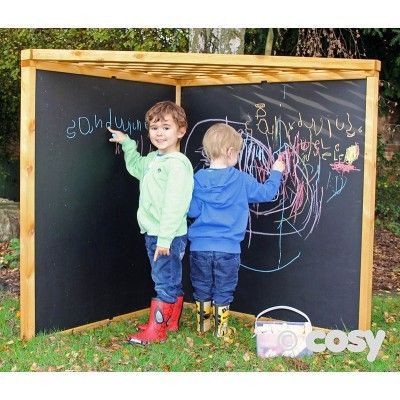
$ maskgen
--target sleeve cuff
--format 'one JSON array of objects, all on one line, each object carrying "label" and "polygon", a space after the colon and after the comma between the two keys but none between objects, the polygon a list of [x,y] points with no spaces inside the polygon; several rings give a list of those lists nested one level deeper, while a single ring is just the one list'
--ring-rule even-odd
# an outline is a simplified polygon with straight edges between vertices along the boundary
[{"label": "sleeve cuff", "polygon": [[274,179],[275,180],[280,181],[280,180],[282,176],[282,172],[281,172],[277,170],[271,170],[270,174],[270,178]]},{"label": "sleeve cuff", "polygon": [[170,248],[170,247],[172,240],[173,239],[169,238],[158,237],[157,242],[157,246],[166,248]]}]

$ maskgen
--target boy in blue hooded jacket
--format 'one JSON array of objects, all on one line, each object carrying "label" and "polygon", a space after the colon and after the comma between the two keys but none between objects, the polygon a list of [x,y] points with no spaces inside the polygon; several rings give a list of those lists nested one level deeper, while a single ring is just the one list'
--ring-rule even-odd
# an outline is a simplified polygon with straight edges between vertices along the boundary
[{"label": "boy in blue hooded jacket", "polygon": [[194,290],[193,295],[196,302],[197,316],[197,331],[203,333],[211,329],[213,320],[215,324],[214,336],[221,337],[228,334],[229,307],[238,281],[238,272],[240,264],[241,242],[244,238],[248,219],[249,203],[255,203],[272,201],[278,192],[285,165],[280,156],[273,165],[269,178],[262,184],[250,175],[235,168],[243,142],[241,135],[232,127],[223,123],[216,123],[208,129],[203,139],[203,147],[210,164],[210,168],[199,170],[194,176],[194,190],[187,217],[195,218],[187,233],[190,243],[190,278]]}]

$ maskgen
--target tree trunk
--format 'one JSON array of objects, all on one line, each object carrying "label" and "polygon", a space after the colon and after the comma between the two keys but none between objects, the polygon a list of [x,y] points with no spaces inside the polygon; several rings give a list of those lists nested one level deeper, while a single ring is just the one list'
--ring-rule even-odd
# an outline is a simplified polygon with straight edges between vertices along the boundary
[{"label": "tree trunk", "polygon": [[232,54],[244,54],[244,49],[245,29],[238,29],[232,28],[228,29],[220,28],[199,28],[195,29],[190,29],[189,36],[189,52],[200,53],[209,53]]},{"label": "tree trunk", "polygon": [[273,28],[269,28],[268,31],[265,48],[265,55],[269,56],[272,55],[272,50],[273,46],[274,36]]}]

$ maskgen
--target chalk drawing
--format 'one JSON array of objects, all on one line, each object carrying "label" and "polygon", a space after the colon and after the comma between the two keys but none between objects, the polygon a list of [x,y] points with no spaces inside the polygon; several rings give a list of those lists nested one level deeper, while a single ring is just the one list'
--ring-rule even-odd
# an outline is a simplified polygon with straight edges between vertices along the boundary
[{"label": "chalk drawing", "polygon": [[[294,264],[302,255],[300,250],[291,255],[284,254],[282,247],[287,237],[293,235],[303,241],[313,234],[320,221],[323,205],[335,199],[344,191],[349,179],[343,174],[355,173],[361,170],[354,165],[358,160],[360,152],[358,142],[343,149],[339,139],[340,135],[352,138],[355,132],[362,133],[362,127],[356,127],[350,113],[333,117],[325,113],[307,120],[300,111],[297,120],[285,120],[279,115],[268,115],[268,103],[254,103],[243,121],[233,121],[226,117],[206,119],[196,122],[188,134],[183,152],[191,158],[192,154],[188,154],[189,144],[194,136],[199,143],[198,135],[203,136],[207,128],[214,123],[223,122],[233,126],[243,137],[243,146],[239,156],[238,168],[254,177],[262,183],[268,178],[273,164],[282,152],[285,156],[286,168],[283,174],[281,188],[277,197],[273,203],[267,203],[250,205],[247,232],[247,248],[251,251],[252,242],[256,236],[260,238],[267,236],[277,237],[278,249],[275,264],[259,266],[240,264],[243,268],[257,272],[276,272]],[[263,218],[273,219],[274,229],[269,231],[253,228],[254,222]],[[200,160],[195,169],[207,167],[209,163],[201,146],[194,150],[195,156]],[[324,168],[329,169],[328,182],[321,182],[321,172]],[[283,97],[287,96],[287,90],[284,85]],[[255,132],[260,136],[262,140],[255,138]]]}]

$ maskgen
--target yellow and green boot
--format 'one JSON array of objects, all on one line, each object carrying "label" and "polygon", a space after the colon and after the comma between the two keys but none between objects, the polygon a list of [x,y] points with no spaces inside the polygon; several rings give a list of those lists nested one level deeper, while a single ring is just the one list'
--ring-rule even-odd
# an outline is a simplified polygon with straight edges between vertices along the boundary
[{"label": "yellow and green boot", "polygon": [[197,331],[201,333],[204,333],[211,329],[212,325],[212,315],[213,315],[211,299],[207,301],[196,301],[197,326]]},{"label": "yellow and green boot", "polygon": [[234,332],[233,328],[228,327],[229,315],[229,304],[227,305],[220,305],[214,304],[214,313],[215,325],[214,336],[219,337],[223,337],[229,335],[230,335]]}]

